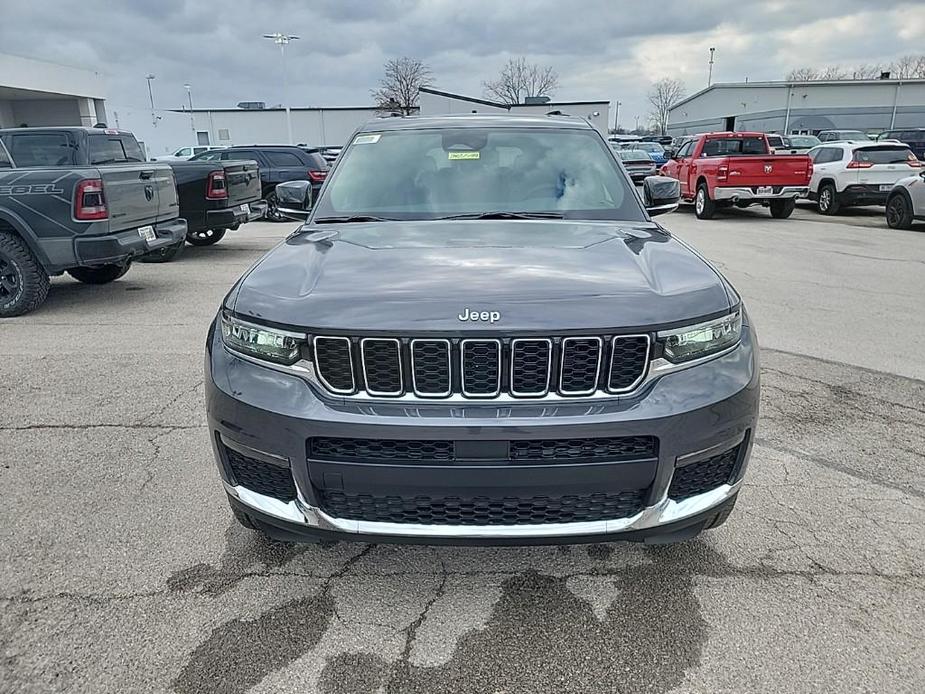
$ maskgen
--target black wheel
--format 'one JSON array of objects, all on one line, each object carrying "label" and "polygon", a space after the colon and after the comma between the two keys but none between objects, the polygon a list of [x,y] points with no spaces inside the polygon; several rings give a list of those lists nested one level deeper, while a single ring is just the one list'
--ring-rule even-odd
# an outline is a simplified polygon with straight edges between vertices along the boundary
[{"label": "black wheel", "polygon": [[886,215],[887,223],[890,228],[897,229],[907,230],[912,227],[913,219],[913,211],[909,202],[902,193],[897,193],[888,200],[886,210]]},{"label": "black wheel", "polygon": [[265,199],[267,203],[267,210],[265,215],[266,221],[277,222],[290,221],[278,211],[278,202],[275,190],[274,192],[269,193]]},{"label": "black wheel", "polygon": [[790,217],[794,210],[796,201],[793,197],[788,199],[780,200],[772,200],[770,203],[770,208],[771,216],[776,219],[784,219]]},{"label": "black wheel", "polygon": [[185,246],[185,240],[177,244],[153,251],[140,258],[140,262],[153,263],[162,263],[171,262],[181,255]]},{"label": "black wheel", "polygon": [[704,530],[717,528],[725,523],[732,512],[735,506],[737,500],[737,496],[719,512],[704,526]]},{"label": "black wheel", "polygon": [[112,264],[89,268],[85,267],[73,268],[67,271],[73,278],[83,283],[98,285],[110,283],[124,276],[129,270],[131,263],[128,262],[123,265],[118,265]]},{"label": "black wheel", "polygon": [[192,245],[199,247],[213,245],[222,239],[226,232],[225,228],[217,229],[205,230],[193,232],[189,232],[186,237],[186,241]]},{"label": "black wheel", "polygon": [[49,289],[50,279],[28,247],[19,237],[10,232],[0,230],[0,317],[9,317],[21,315],[36,309],[45,301]]},{"label": "black wheel", "polygon": [[237,521],[244,527],[251,530],[259,530],[258,526],[256,525],[248,515],[239,509],[233,506],[231,506],[232,513]]},{"label": "black wheel", "polygon": [[698,219],[707,220],[712,219],[715,213],[716,206],[714,202],[710,199],[708,190],[705,183],[701,183],[697,190],[695,200],[695,214]]},{"label": "black wheel", "polygon": [[818,209],[821,214],[828,215],[832,215],[837,214],[840,208],[840,204],[837,196],[837,192],[833,184],[827,183],[821,186],[818,193]]}]

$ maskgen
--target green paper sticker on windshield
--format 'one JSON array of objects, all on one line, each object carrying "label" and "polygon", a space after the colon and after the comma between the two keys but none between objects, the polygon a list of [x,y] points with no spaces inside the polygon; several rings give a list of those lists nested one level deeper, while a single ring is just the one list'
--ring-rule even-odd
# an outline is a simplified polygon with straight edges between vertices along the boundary
[{"label": "green paper sticker on windshield", "polygon": [[481,154],[477,151],[452,151],[448,153],[448,160],[452,161],[455,160],[478,160]]},{"label": "green paper sticker on windshield", "polygon": [[370,134],[368,135],[361,135],[357,136],[354,140],[354,144],[374,144],[378,142],[381,136],[380,134]]}]

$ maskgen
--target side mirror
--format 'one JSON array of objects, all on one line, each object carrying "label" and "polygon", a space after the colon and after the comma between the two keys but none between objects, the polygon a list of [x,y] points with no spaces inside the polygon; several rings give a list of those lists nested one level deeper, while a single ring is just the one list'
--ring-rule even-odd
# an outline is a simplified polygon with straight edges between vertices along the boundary
[{"label": "side mirror", "polygon": [[679,205],[681,194],[679,181],[673,178],[664,176],[647,176],[643,182],[643,199],[645,208],[650,216],[655,216],[674,211]]},{"label": "side mirror", "polygon": [[313,204],[311,182],[306,180],[298,180],[278,184],[275,189],[277,200],[277,209],[279,213],[288,218],[296,220],[305,220],[309,216]]}]

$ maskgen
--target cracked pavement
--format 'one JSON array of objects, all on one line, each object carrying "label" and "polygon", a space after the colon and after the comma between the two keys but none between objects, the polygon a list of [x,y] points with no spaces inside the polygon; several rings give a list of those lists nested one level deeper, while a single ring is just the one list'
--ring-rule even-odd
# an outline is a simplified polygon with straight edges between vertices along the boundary
[{"label": "cracked pavement", "polygon": [[122,280],[101,288],[55,278],[47,305],[31,316],[0,322],[0,692],[432,693],[445,692],[919,692],[925,690],[925,367],[917,337],[925,336],[925,233],[891,231],[865,212],[832,221],[800,209],[790,221],[771,221],[765,210],[745,210],[703,224],[684,211],[659,219],[721,267],[748,302],[762,345],[762,418],[746,483],[730,522],[694,541],[667,547],[611,544],[516,548],[479,548],[346,544],[323,546],[273,544],[233,523],[214,467],[204,424],[201,356],[207,324],[233,280],[292,227],[254,223],[212,248],[190,248],[170,265],[136,265]]}]

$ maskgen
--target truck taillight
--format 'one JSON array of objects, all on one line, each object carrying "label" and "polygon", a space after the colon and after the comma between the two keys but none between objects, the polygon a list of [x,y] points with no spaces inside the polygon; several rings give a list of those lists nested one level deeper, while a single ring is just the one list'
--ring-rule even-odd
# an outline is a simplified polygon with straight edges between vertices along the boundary
[{"label": "truck taillight", "polygon": [[74,219],[81,221],[93,221],[107,219],[109,215],[103,191],[103,183],[101,179],[87,179],[78,182],[75,190],[74,205]]},{"label": "truck taillight", "polygon": [[226,179],[224,171],[213,171],[208,175],[206,198],[211,200],[228,199],[228,194],[226,183]]},{"label": "truck taillight", "polygon": [[720,165],[717,170],[717,180],[723,182],[727,181],[728,175],[728,165]]},{"label": "truck taillight", "polygon": [[308,178],[313,182],[318,183],[324,181],[327,175],[327,170],[308,170]]}]

